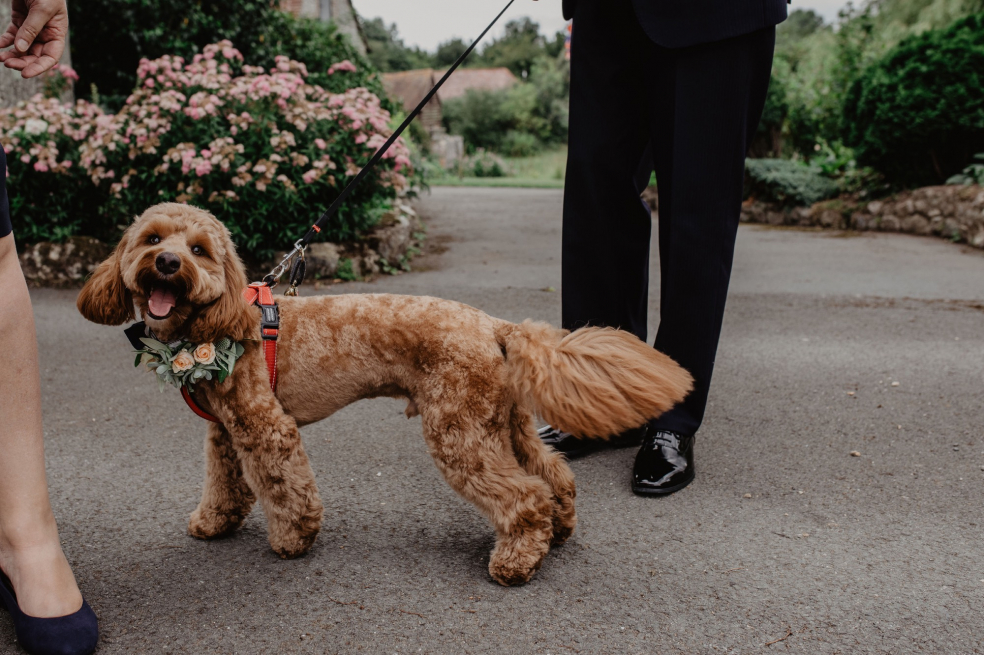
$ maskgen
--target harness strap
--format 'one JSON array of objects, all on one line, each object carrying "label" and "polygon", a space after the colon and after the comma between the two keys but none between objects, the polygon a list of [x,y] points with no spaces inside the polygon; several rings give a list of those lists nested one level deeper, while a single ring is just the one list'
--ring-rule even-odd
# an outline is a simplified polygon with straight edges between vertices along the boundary
[{"label": "harness strap", "polygon": [[[261,324],[261,336],[263,343],[263,351],[268,370],[271,389],[276,392],[277,370],[277,342],[279,335],[279,307],[274,299],[271,287],[262,282],[257,282],[251,284],[243,290],[243,297],[249,305],[256,305],[260,307],[262,313]],[[196,402],[193,396],[186,387],[181,387],[181,395],[191,410],[200,417],[212,422],[221,423],[220,419],[202,409]]]},{"label": "harness strap", "polygon": [[276,392],[277,368],[277,342],[279,335],[279,307],[274,299],[271,287],[262,282],[256,282],[249,285],[243,292],[244,298],[250,305],[255,304],[260,307],[262,313],[261,324],[261,337],[263,341],[263,350],[269,374],[271,389]]},{"label": "harness strap", "polygon": [[194,399],[194,398],[188,390],[187,387],[181,386],[181,394],[187,405],[195,414],[204,419],[216,423],[221,423],[221,420],[201,408]]}]

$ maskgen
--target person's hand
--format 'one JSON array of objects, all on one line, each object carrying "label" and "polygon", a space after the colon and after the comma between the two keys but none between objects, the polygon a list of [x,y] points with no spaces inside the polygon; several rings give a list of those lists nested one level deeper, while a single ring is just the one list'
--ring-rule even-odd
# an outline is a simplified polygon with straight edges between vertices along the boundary
[{"label": "person's hand", "polygon": [[6,67],[21,71],[22,77],[26,79],[40,75],[57,64],[64,50],[69,26],[66,0],[12,0],[11,23],[0,37],[0,50],[13,45],[14,49],[0,53],[0,60]]}]

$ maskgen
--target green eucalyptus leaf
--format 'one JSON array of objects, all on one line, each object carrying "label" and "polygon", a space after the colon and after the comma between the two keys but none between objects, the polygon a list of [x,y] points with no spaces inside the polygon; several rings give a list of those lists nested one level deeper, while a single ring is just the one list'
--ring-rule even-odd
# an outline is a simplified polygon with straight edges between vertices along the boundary
[{"label": "green eucalyptus leaf", "polygon": [[169,350],[166,345],[154,339],[145,337],[141,337],[140,340],[141,342],[155,350],[162,351]]}]

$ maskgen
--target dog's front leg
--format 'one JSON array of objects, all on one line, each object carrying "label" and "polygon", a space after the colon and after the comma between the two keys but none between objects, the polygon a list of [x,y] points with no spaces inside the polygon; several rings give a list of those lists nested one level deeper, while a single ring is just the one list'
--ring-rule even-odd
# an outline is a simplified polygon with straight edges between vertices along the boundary
[{"label": "dog's front leg", "polygon": [[202,539],[209,539],[223,536],[235,530],[250,512],[255,501],[255,496],[244,478],[238,454],[233,446],[231,436],[223,425],[213,423],[209,425],[205,443],[206,475],[201,502],[190,518],[188,531],[191,536]]},{"label": "dog's front leg", "polygon": [[258,399],[246,406],[234,408],[226,425],[232,438],[232,444],[238,454],[244,478],[261,502],[268,521],[268,536],[272,549],[283,558],[297,557],[307,552],[313,544],[320,529],[323,509],[309,461],[304,450],[296,423],[293,418],[285,414],[272,395],[268,402]]}]

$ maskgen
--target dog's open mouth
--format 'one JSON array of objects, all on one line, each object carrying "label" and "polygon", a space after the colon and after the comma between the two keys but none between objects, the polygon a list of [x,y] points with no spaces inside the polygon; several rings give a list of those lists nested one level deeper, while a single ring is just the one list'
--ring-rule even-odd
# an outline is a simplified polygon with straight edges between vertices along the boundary
[{"label": "dog's open mouth", "polygon": [[177,303],[178,292],[175,287],[166,283],[159,282],[152,285],[148,298],[148,313],[153,319],[160,320],[168,319]]}]

